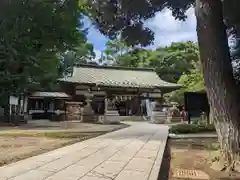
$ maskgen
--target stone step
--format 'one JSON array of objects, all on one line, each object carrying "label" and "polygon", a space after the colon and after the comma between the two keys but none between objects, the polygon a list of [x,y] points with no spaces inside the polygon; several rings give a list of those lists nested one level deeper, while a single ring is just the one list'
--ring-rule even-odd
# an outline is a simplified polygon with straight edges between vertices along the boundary
[{"label": "stone step", "polygon": [[105,115],[115,115],[119,116],[119,115],[118,111],[114,110],[109,110],[105,112]]}]

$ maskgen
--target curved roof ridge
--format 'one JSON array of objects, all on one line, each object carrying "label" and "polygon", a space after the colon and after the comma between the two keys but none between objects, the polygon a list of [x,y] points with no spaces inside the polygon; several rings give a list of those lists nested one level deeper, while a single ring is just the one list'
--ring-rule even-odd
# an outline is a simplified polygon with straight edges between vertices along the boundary
[{"label": "curved roof ridge", "polygon": [[116,66],[99,65],[92,64],[79,64],[74,67],[78,68],[82,68],[84,67],[89,68],[104,69],[109,69],[124,70],[139,71],[154,71],[155,73],[155,69],[153,68],[147,68],[141,67],[143,68],[136,67]]},{"label": "curved roof ridge", "polygon": [[161,79],[153,69],[132,68],[120,67],[109,66],[84,65],[82,66],[74,67],[73,72],[71,77],[69,77],[63,78],[58,80],[62,81],[75,83],[86,84],[91,84],[99,86],[125,87],[142,88],[171,88],[176,89],[182,87],[182,85],[173,83],[167,82]]}]

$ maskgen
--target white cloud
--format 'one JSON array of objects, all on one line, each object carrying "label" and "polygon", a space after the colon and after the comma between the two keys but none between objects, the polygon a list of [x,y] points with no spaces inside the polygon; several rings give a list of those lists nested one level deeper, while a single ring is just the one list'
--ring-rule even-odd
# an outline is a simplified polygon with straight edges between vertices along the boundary
[{"label": "white cloud", "polygon": [[173,42],[187,41],[189,40],[193,41],[197,41],[196,30],[196,19],[194,13],[194,9],[192,8],[187,11],[187,15],[188,17],[186,21],[181,21],[175,20],[175,19],[172,15],[171,11],[167,9],[163,10],[162,12],[158,12],[155,17],[146,21],[145,25],[151,29],[155,32],[155,36],[154,47],[170,45]]},{"label": "white cloud", "polygon": [[[196,19],[194,13],[194,9],[192,8],[187,11],[187,15],[188,17],[186,21],[181,21],[175,20],[175,19],[172,15],[171,11],[167,9],[157,13],[155,17],[146,21],[145,25],[151,29],[155,32],[155,39],[154,44],[153,46],[149,46],[148,49],[155,49],[156,47],[169,45],[173,42],[178,42],[191,40],[192,41],[197,41],[196,30]],[[96,56],[95,61],[96,61],[101,57],[101,53],[105,48],[105,44],[108,40],[108,39],[92,26],[90,21],[88,18],[85,23],[85,27],[90,27],[88,34],[88,38],[89,42],[93,43],[95,50]]]},{"label": "white cloud", "polygon": [[94,60],[94,61],[98,62],[99,58],[101,57],[102,51],[95,49],[94,50],[94,51],[96,55],[96,56]]}]

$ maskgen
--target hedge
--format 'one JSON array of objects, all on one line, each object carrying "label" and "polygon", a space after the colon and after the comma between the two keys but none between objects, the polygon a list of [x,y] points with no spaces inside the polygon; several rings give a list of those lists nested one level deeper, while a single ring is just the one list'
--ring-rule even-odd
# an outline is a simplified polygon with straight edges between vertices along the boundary
[{"label": "hedge", "polygon": [[214,125],[212,124],[197,124],[199,125],[195,124],[178,124],[173,126],[169,129],[169,133],[180,134],[198,133],[209,132],[214,132],[216,131]]}]

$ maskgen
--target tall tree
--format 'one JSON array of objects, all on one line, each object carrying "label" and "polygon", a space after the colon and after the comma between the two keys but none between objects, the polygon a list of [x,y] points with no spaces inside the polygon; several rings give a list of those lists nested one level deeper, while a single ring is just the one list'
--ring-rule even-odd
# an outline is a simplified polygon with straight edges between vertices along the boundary
[{"label": "tall tree", "polygon": [[140,48],[135,48],[125,53],[120,55],[120,53],[117,57],[115,61],[115,64],[120,66],[131,67],[149,67],[149,63],[151,58],[155,57],[155,52],[153,51]]},{"label": "tall tree", "polygon": [[167,81],[176,83],[179,79],[184,73],[186,74],[190,73],[191,70],[194,69],[196,63],[199,62],[199,54],[198,47],[195,43],[191,42],[181,42],[179,43],[173,43],[169,46],[165,47],[161,47],[157,48],[155,58],[152,58],[149,65],[151,67],[155,67],[158,74],[162,79]]},{"label": "tall tree", "polygon": [[129,51],[130,49],[120,37],[117,37],[116,39],[108,41],[106,44],[106,50],[104,52],[103,56],[101,57],[101,61],[106,63],[107,64],[118,64],[118,58]]},{"label": "tall tree", "polygon": [[197,0],[196,5],[197,26],[198,38],[200,49],[200,53],[204,76],[205,84],[206,84],[208,97],[218,135],[227,162],[228,168],[234,168],[236,161],[239,157],[240,139],[240,124],[239,119],[240,109],[237,102],[240,100],[238,94],[239,87],[233,77],[233,72],[228,46],[226,32],[226,28],[223,22],[222,2],[219,0],[205,1],[201,0]]},{"label": "tall tree", "polygon": [[96,56],[96,54],[95,54],[93,45],[87,42],[86,43],[86,39],[82,39],[85,41],[79,43],[73,51],[75,53],[76,57],[75,65],[76,64],[87,63],[93,61],[93,60]]},{"label": "tall tree", "polygon": [[199,60],[199,62],[195,63],[194,68],[193,68],[189,70],[190,72],[182,74],[178,81],[178,83],[183,85],[184,87],[178,90],[177,90],[165,95],[167,96],[169,101],[173,101],[183,105],[184,103],[184,94],[186,91],[195,92],[201,92],[205,91],[205,87],[201,65]]},{"label": "tall tree", "polygon": [[21,0],[17,1],[3,0],[0,3],[0,35],[0,75],[3,77],[0,81],[1,86],[0,91],[0,97],[4,98],[11,94],[17,94],[24,91],[29,85],[38,84],[42,77],[44,79],[51,76],[55,76],[55,74],[50,72],[56,71],[56,67],[60,61],[56,58],[57,54],[65,52],[67,50],[72,50],[81,41],[85,41],[86,37],[85,32],[80,30],[80,25],[81,13],[78,2],[75,0],[61,1],[57,0],[47,1],[37,1]]},{"label": "tall tree", "polygon": [[[128,51],[126,44],[124,53],[117,51],[121,48],[115,48],[114,55],[114,60],[110,59],[113,64],[122,66],[133,67],[144,67],[155,68],[157,73],[161,79],[171,82],[176,83],[184,72],[186,74],[190,73],[190,70],[194,68],[196,62],[199,62],[199,54],[198,47],[195,43],[191,42],[182,42],[180,43],[173,43],[169,46],[164,47],[160,47],[155,50],[149,50],[141,48],[131,48],[130,47]],[[106,52],[112,51],[107,48]]]}]

